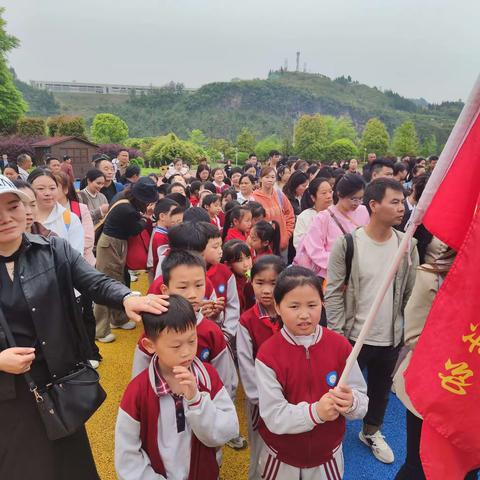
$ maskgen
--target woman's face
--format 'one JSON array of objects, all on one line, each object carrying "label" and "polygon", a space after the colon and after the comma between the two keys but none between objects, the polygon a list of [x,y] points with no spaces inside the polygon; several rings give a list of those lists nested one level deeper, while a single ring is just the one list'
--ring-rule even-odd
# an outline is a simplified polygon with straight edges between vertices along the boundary
[{"label": "woman's face", "polygon": [[295,196],[298,197],[302,197],[303,195],[303,194],[308,187],[309,183],[308,180],[300,185],[295,189]]},{"label": "woman's face", "polygon": [[11,193],[7,193],[0,195],[0,245],[5,244],[10,244],[18,239],[25,232],[26,226],[26,219],[25,206],[16,194]]},{"label": "woman's face", "polygon": [[224,179],[224,174],[222,170],[217,170],[214,175],[213,178],[216,183],[222,183]]},{"label": "woman's face", "polygon": [[29,198],[28,202],[23,201],[26,215],[26,229],[29,233],[31,231],[31,227],[36,218],[37,212],[37,203],[36,198],[34,193],[29,187],[19,189],[26,194]]},{"label": "woman's face", "polygon": [[245,173],[254,176],[252,177],[256,177],[257,174],[256,169],[256,168],[252,166],[253,167],[249,167],[245,172]]},{"label": "woman's face", "polygon": [[253,191],[253,185],[249,178],[247,177],[243,177],[239,185],[240,191],[244,197],[247,197],[251,195]]},{"label": "woman's face", "polygon": [[210,173],[208,169],[205,169],[201,171],[199,175],[201,181],[207,181],[209,177]]},{"label": "woman's face", "polygon": [[332,188],[329,183],[325,181],[320,184],[317,190],[315,198],[313,199],[314,201],[315,210],[322,211],[328,208],[332,204],[333,200],[333,192]]},{"label": "woman's face", "polygon": [[52,209],[57,201],[58,194],[58,190],[57,185],[54,180],[47,176],[43,175],[38,177],[33,181],[32,186],[34,189],[37,197],[38,207],[41,209]]},{"label": "woman's face", "polygon": [[5,176],[11,180],[17,180],[19,176],[17,172],[12,168],[8,167],[6,167],[3,174]]},{"label": "woman's face", "polygon": [[179,183],[185,186],[186,186],[186,182],[183,176],[181,175],[174,175],[171,183]]},{"label": "woman's face", "polygon": [[357,169],[358,165],[358,161],[355,159],[351,159],[349,163],[349,169],[350,171],[355,172]]},{"label": "woman's face", "polygon": [[184,196],[186,196],[185,188],[180,185],[173,186],[170,193],[179,193]]},{"label": "woman's face", "polygon": [[239,187],[239,182],[241,175],[241,173],[235,173],[231,176],[231,180],[232,186],[234,186],[237,190]]},{"label": "woman's face", "polygon": [[274,185],[276,177],[274,172],[272,171],[267,174],[261,178],[261,183],[262,187],[268,190],[272,189]]},{"label": "woman's face", "polygon": [[288,167],[286,167],[283,172],[282,176],[281,177],[281,181],[284,183],[286,183],[289,179],[291,175],[291,169]]},{"label": "woman's face", "polygon": [[339,203],[342,202],[343,204],[348,210],[353,211],[357,209],[359,205],[363,203],[364,190],[362,189],[346,197],[343,197],[339,198]]},{"label": "woman's face", "polygon": [[92,181],[87,180],[88,184],[89,190],[94,193],[99,193],[102,188],[104,187],[105,183],[105,177],[101,176]]}]

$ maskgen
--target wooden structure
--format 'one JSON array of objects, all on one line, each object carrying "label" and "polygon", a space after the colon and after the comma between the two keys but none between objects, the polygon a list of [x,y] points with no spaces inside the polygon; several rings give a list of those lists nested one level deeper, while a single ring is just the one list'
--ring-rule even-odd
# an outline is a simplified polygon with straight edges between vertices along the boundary
[{"label": "wooden structure", "polygon": [[92,158],[99,146],[82,138],[71,136],[62,136],[60,137],[51,137],[45,140],[40,141],[33,144],[35,161],[36,165],[43,165],[48,156],[52,156],[62,161],[64,155],[68,155],[72,158],[72,162],[75,178],[83,178],[88,170],[92,168]]}]

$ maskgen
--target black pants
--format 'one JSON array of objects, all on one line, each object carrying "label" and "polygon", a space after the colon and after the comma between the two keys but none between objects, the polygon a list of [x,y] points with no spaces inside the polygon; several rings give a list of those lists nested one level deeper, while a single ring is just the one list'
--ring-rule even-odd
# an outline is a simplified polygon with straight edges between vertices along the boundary
[{"label": "black pants", "polygon": [[[426,479],[421,462],[419,451],[422,425],[423,421],[407,410],[406,412],[407,452],[405,462],[397,474],[394,480],[424,480]],[[478,470],[468,473],[464,480],[476,480]]]},{"label": "black pants", "polygon": [[102,358],[99,351],[98,347],[95,341],[96,323],[93,308],[93,303],[91,299],[86,295],[82,295],[80,299],[82,310],[82,317],[85,324],[91,351],[91,355],[90,360],[96,360],[100,361]]},{"label": "black pants", "polygon": [[385,413],[387,406],[392,383],[392,376],[398,357],[400,351],[400,347],[363,345],[358,358],[359,367],[362,371],[366,369],[368,377],[367,380],[367,394],[369,398],[369,405],[367,413],[363,421],[364,425],[365,433],[370,434],[374,433],[379,429],[383,423]]}]

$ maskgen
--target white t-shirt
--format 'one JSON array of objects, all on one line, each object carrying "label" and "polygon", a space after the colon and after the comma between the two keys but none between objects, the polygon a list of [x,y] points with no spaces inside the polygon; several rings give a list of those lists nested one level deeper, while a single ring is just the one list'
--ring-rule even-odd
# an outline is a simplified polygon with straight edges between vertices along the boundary
[{"label": "white t-shirt", "polygon": [[[362,326],[365,322],[376,295],[381,286],[398,248],[398,240],[396,235],[392,232],[390,239],[381,243],[372,240],[365,231],[363,227],[356,231],[356,250],[355,254],[359,264],[359,295],[357,299],[356,318],[350,337],[353,341],[357,339]],[[380,346],[388,346],[393,345],[393,296],[394,290],[392,282],[381,305],[377,316],[364,344]]]}]

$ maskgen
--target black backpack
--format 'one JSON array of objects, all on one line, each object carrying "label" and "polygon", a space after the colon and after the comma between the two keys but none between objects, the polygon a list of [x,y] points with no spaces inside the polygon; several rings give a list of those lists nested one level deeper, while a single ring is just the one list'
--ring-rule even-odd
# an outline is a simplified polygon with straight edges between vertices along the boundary
[{"label": "black backpack", "polygon": [[353,237],[351,233],[347,233],[344,237],[345,237],[346,245],[345,258],[346,272],[345,276],[344,285],[345,291],[348,286],[349,281],[351,273],[352,263],[354,251],[354,244]]}]

